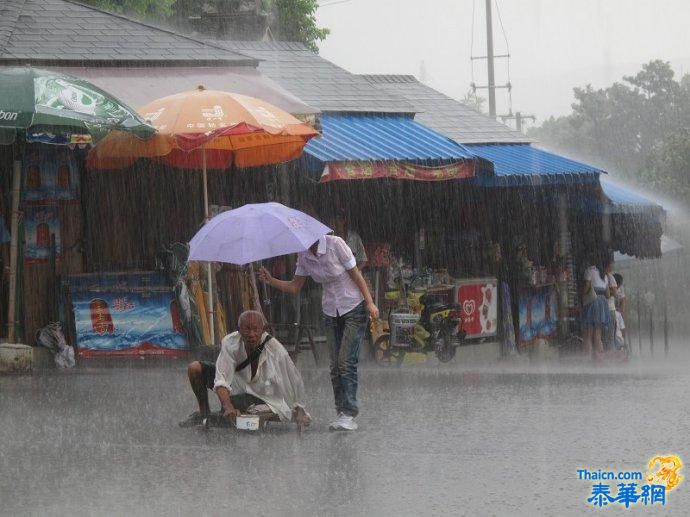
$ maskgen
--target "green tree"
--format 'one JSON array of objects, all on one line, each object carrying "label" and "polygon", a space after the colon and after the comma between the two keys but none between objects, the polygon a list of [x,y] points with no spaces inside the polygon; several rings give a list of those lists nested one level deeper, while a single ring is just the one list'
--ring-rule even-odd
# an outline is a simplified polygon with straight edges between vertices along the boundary
[{"label": "green tree", "polygon": [[683,128],[668,136],[651,156],[642,172],[641,179],[651,188],[682,201],[690,201],[690,130]]},{"label": "green tree", "polygon": [[173,14],[173,5],[177,0],[82,0],[83,3],[92,5],[99,8],[113,12],[123,13],[139,17],[158,19],[165,18]]},{"label": "green tree", "polygon": [[271,26],[271,30],[277,39],[283,41],[295,41],[303,43],[314,52],[318,52],[317,42],[325,39],[330,32],[329,29],[317,27],[315,15],[318,5],[317,0],[272,0],[271,10],[273,14],[273,22]]},{"label": "green tree", "polygon": [[472,109],[480,113],[485,113],[484,104],[485,106],[486,99],[476,94],[477,93],[469,90],[464,96],[461,102]]},{"label": "green tree", "polygon": [[685,197],[688,191],[681,188],[681,167],[673,174],[670,168],[682,166],[681,157],[687,156],[684,146],[688,143],[687,134],[682,131],[690,126],[690,78],[687,76],[676,82],[670,63],[656,60],[642,66],[642,70],[633,76],[628,76],[606,88],[594,89],[590,85],[574,89],[575,101],[570,115],[546,120],[540,127],[531,129],[529,135],[558,150],[596,163],[609,170],[636,182],[654,186],[658,190],[676,197]]}]

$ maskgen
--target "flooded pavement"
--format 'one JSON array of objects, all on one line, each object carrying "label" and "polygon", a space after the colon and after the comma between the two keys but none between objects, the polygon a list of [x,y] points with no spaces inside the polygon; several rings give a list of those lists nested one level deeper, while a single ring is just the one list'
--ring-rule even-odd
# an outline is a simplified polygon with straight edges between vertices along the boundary
[{"label": "flooded pavement", "polygon": [[[392,369],[367,365],[361,369],[359,432],[328,432],[327,425],[333,414],[327,370],[301,361],[314,426],[301,436],[289,425],[276,424],[265,435],[224,429],[181,429],[176,424],[196,407],[187,384],[183,362],[169,367],[82,368],[72,371],[48,371],[27,377],[0,377],[0,502],[1,515],[420,515],[561,515],[601,511],[588,502],[594,482],[578,480],[577,468],[645,471],[647,461],[656,454],[676,454],[686,461],[690,458],[687,438],[690,433],[690,377],[687,356],[642,366],[638,359],[624,366],[598,367],[577,363],[464,365],[436,363]],[[684,515],[690,503],[687,480],[667,495],[666,507],[635,508],[644,512]]]}]

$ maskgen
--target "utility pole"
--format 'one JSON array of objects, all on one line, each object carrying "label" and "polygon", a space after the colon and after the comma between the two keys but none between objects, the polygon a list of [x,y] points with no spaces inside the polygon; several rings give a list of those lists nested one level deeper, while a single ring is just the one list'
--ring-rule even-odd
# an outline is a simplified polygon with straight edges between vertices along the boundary
[{"label": "utility pole", "polygon": [[514,115],[510,113],[508,115],[504,115],[500,116],[501,119],[504,123],[509,120],[515,120],[516,126],[517,131],[522,132],[522,124],[524,120],[529,119],[533,122],[537,119],[532,115],[524,115],[520,112],[516,112]]},{"label": "utility pole", "polygon": [[496,89],[500,88],[504,88],[510,91],[512,87],[509,81],[504,85],[495,85],[494,61],[498,58],[510,59],[510,54],[494,55],[493,36],[492,13],[491,2],[494,0],[485,0],[486,14],[487,46],[487,56],[471,56],[471,61],[487,59],[488,82],[486,86],[471,83],[471,87],[474,93],[479,89],[488,89],[489,110],[489,114],[492,118],[496,118]]},{"label": "utility pole", "polygon": [[486,12],[487,44],[487,57],[488,79],[489,110],[489,114],[492,118],[496,117],[495,83],[494,72],[493,38],[492,29],[492,23],[491,0],[485,0]]}]

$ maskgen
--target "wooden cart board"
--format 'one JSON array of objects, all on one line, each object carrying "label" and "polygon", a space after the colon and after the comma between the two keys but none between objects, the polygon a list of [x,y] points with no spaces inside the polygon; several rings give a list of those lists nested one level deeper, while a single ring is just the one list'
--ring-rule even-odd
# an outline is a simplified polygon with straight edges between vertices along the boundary
[{"label": "wooden cart board", "polygon": [[213,412],[204,420],[204,427],[209,430],[211,427],[228,428],[234,428],[245,431],[265,431],[269,422],[279,422],[280,420],[277,414],[271,412],[267,412],[254,414],[244,414],[237,417],[235,423],[230,422],[219,412]]}]

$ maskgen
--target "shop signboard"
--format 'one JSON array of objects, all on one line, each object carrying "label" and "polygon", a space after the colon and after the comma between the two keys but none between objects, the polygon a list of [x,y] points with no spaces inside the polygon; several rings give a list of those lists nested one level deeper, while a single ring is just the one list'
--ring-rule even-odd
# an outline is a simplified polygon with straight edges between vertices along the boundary
[{"label": "shop signboard", "polygon": [[557,317],[558,313],[557,294],[554,286],[544,286],[522,291],[519,298],[519,345],[524,348],[532,344],[538,339],[548,339],[554,337],[557,332]]},{"label": "shop signboard", "polygon": [[432,167],[418,165],[390,160],[392,161],[365,161],[328,163],[325,167],[320,180],[321,184],[331,181],[346,180],[379,179],[381,178],[430,182],[469,178],[475,175],[474,165],[473,161],[462,161],[447,165]]},{"label": "shop signboard", "polygon": [[455,285],[453,299],[461,306],[462,324],[467,338],[480,338],[496,336],[497,330],[497,323],[498,303],[497,280],[493,278],[474,279],[462,280]]},{"label": "shop signboard", "polygon": [[190,349],[185,335],[180,312],[171,287],[167,286],[164,278],[154,273],[78,275],[70,278],[70,289],[75,325],[78,353],[82,357],[115,356],[177,356],[186,355]]}]

